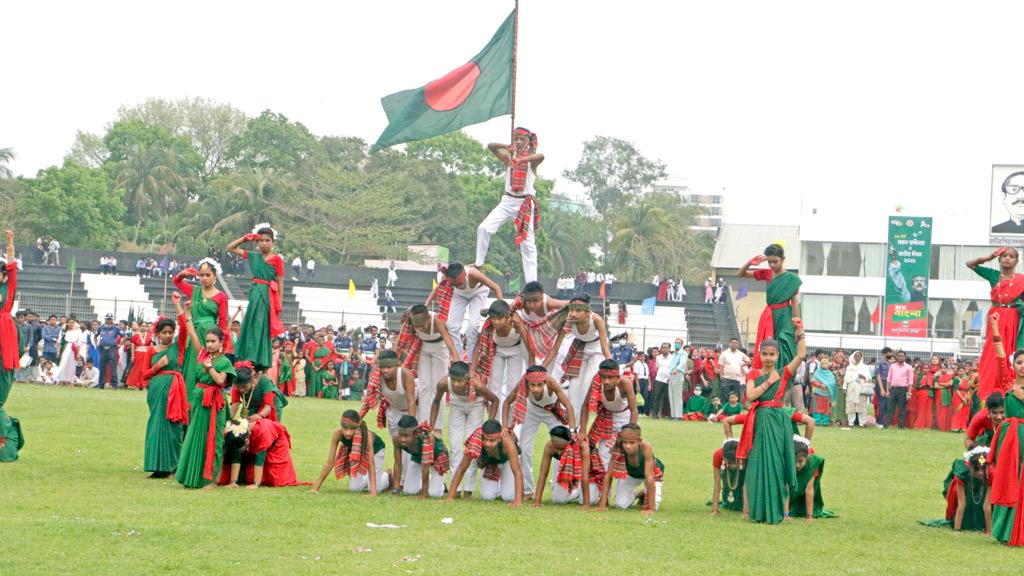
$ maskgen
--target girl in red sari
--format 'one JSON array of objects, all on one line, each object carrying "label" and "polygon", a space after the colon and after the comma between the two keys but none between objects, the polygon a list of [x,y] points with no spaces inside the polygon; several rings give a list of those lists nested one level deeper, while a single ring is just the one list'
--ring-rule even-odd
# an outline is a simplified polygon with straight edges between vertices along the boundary
[{"label": "girl in red sari", "polygon": [[951,425],[951,430],[957,432],[961,432],[966,430],[970,420],[970,414],[973,392],[970,387],[970,379],[967,375],[964,367],[958,369],[954,388],[952,389],[953,401],[953,415]]},{"label": "girl in red sari", "polygon": [[913,406],[914,416],[912,428],[917,429],[932,429],[935,421],[934,406],[934,386],[935,374],[940,371],[941,365],[938,357],[933,357],[931,364],[923,369],[920,375],[916,377],[911,402]]},{"label": "girl in red sari", "polygon": [[[1021,324],[1020,319],[1024,304],[1022,297],[1024,293],[1024,274],[1014,273],[1019,260],[1018,250],[1011,247],[1000,247],[989,256],[976,258],[967,262],[966,266],[990,283],[991,289],[990,295],[993,308],[998,308],[999,330],[1005,350],[1016,351],[1018,347]],[[991,331],[989,329],[979,363],[979,397],[986,398],[994,390],[999,374],[999,363],[994,350]],[[980,265],[997,258],[999,262],[999,270]]]},{"label": "girl in red sari", "polygon": [[950,431],[952,428],[952,422],[954,411],[953,397],[956,385],[954,369],[951,365],[947,365],[941,372],[935,374],[934,379],[935,413],[935,422],[938,429],[944,431]]},{"label": "girl in red sari", "polygon": [[150,366],[150,360],[155,353],[155,335],[150,331],[148,323],[142,322],[138,331],[134,334],[131,341],[132,347],[132,362],[126,385],[131,388],[144,389],[148,387],[148,380],[145,375]]}]

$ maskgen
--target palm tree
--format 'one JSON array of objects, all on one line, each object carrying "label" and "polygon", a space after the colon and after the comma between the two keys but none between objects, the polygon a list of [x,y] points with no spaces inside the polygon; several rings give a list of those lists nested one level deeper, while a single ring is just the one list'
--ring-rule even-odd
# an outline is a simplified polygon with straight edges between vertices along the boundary
[{"label": "palm tree", "polygon": [[674,226],[669,220],[667,210],[645,199],[636,204],[628,206],[622,210],[613,222],[612,233],[607,261],[615,270],[620,271],[626,278],[637,279],[655,273],[661,273],[658,268],[665,265],[665,252],[677,249],[670,240]]},{"label": "palm tree", "polygon": [[9,166],[10,162],[15,159],[16,155],[13,148],[0,148],[0,179],[9,179],[13,177],[13,173]]},{"label": "palm tree", "polygon": [[114,167],[115,187],[125,189],[125,204],[136,219],[136,229],[134,241],[137,241],[140,227],[147,218],[154,215],[160,217],[183,208],[187,200],[187,188],[191,180],[189,176],[183,176],[175,170],[180,164],[177,154],[171,150],[155,144],[141,150]]},{"label": "palm tree", "polygon": [[273,168],[243,168],[217,179],[212,183],[215,193],[212,197],[221,197],[210,206],[201,208],[200,213],[204,215],[197,222],[203,222],[211,232],[226,228],[231,229],[246,230],[256,223],[270,220],[274,200],[297,186],[297,182],[291,173],[277,171]]}]

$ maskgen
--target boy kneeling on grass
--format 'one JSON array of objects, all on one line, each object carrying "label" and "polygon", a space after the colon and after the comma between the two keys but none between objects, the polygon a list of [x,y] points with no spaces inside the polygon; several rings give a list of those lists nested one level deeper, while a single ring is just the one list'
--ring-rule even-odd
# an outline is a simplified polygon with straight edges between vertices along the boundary
[{"label": "boy kneeling on grass", "polygon": [[312,491],[317,493],[331,470],[334,469],[336,480],[349,476],[348,489],[353,492],[368,491],[369,495],[376,496],[379,489],[386,487],[390,484],[390,470],[384,470],[385,443],[383,439],[368,429],[366,423],[355,410],[346,410],[342,415],[339,428],[332,433],[330,452]]},{"label": "boy kneeling on grass", "polygon": [[534,507],[541,507],[545,484],[550,470],[552,460],[557,461],[558,467],[552,481],[552,503],[557,504],[565,504],[575,501],[581,503],[583,510],[598,503],[605,475],[605,470],[601,459],[587,438],[574,437],[566,426],[556,426],[550,430],[551,438],[544,449],[534,502]]},{"label": "boy kneeling on grass", "polygon": [[463,477],[474,461],[483,472],[480,484],[480,497],[484,500],[494,500],[499,497],[515,509],[522,504],[523,478],[519,460],[520,451],[514,435],[510,431],[505,431],[498,420],[489,419],[466,440],[464,453],[459,466],[454,474],[449,494],[448,501],[454,500]]},{"label": "boy kneeling on grass", "polygon": [[612,451],[611,464],[604,478],[602,493],[598,509],[607,510],[608,498],[613,478],[617,481],[615,497],[615,506],[622,509],[628,509],[638,498],[643,498],[642,515],[651,516],[659,508],[662,495],[663,475],[665,467],[662,462],[655,457],[651,445],[642,438],[640,425],[626,424],[621,429]]},{"label": "boy kneeling on grass", "polygon": [[[396,437],[398,446],[394,452],[394,474],[391,479],[391,493],[397,495],[400,491],[410,495],[418,494],[420,498],[434,497],[439,498],[445,494],[445,475],[450,469],[449,455],[443,441],[430,433],[428,422],[420,425],[415,417],[405,414],[398,420],[398,431]],[[408,466],[403,469],[403,453],[409,455]]]}]

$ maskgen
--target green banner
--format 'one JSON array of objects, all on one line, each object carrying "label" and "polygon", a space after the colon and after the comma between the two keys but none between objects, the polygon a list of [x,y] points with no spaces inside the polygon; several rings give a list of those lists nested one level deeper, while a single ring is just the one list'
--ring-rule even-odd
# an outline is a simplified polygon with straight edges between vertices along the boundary
[{"label": "green banner", "polygon": [[883,324],[883,336],[925,338],[928,334],[928,283],[931,261],[932,218],[928,217],[912,217],[899,215],[889,217],[885,305],[885,316]]}]

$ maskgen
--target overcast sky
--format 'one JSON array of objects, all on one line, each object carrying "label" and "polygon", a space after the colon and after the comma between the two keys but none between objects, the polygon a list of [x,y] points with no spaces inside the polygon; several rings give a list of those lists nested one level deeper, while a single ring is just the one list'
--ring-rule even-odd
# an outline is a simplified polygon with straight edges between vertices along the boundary
[{"label": "overcast sky", "polygon": [[[517,122],[537,131],[546,161],[540,173],[550,178],[575,165],[584,140],[600,134],[631,140],[646,155],[666,162],[671,175],[686,177],[698,191],[728,190],[727,221],[798,223],[802,201],[846,217],[889,213],[899,203],[910,213],[958,215],[969,228],[987,227],[991,163],[1024,163],[1022,43],[1023,2],[714,2],[522,0]],[[62,160],[78,129],[101,132],[120,106],[158,97],[202,96],[230,103],[253,116],[268,108],[302,122],[318,135],[356,135],[372,143],[387,123],[379,101],[385,94],[422,85],[470,59],[487,41],[514,5],[508,1],[461,0],[342,2],[53,2],[8,2],[0,35],[5,85],[0,90],[0,146],[16,149],[15,173],[28,175]],[[467,130],[481,141],[508,140],[507,116]],[[576,192],[561,179],[563,191]]]}]

